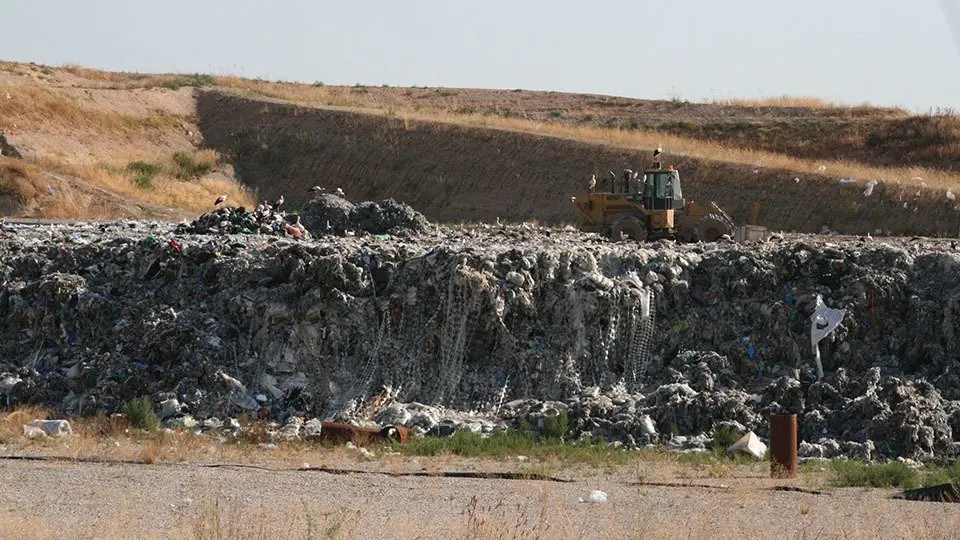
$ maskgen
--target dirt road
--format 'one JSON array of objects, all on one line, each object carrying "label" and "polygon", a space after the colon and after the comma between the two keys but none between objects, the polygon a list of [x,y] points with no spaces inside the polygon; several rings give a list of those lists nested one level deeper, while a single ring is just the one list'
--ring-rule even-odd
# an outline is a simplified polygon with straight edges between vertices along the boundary
[{"label": "dirt road", "polygon": [[[571,483],[348,474],[191,465],[146,465],[16,461],[0,460],[0,536],[7,538],[209,538],[215,529],[228,538],[295,538],[318,537],[361,538],[687,538],[876,538],[941,538],[956,534],[960,520],[955,505],[891,500],[889,490],[843,489],[825,495],[772,491],[773,482],[758,472],[753,478],[678,480],[719,486],[714,488],[635,485],[636,474],[586,473]],[[593,504],[577,502],[596,488],[608,493],[608,503]]]}]

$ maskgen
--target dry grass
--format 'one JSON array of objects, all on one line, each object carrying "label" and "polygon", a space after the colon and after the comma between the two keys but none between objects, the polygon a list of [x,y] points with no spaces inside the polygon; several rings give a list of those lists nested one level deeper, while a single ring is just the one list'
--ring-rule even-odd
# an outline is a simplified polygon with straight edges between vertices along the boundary
[{"label": "dry grass", "polygon": [[155,114],[145,117],[130,116],[85,106],[77,99],[60,92],[34,85],[0,85],[0,95],[6,99],[0,99],[0,130],[10,130],[20,124],[52,125],[57,129],[66,129],[81,133],[101,133],[134,132],[148,134],[167,129],[180,128],[176,119],[168,115]]},{"label": "dry grass", "polygon": [[821,98],[810,96],[798,96],[782,95],[775,96],[752,98],[738,98],[722,100],[711,100],[712,104],[728,106],[769,107],[801,108],[810,109],[830,109],[841,108],[845,109],[858,108],[906,112],[899,109],[885,109],[865,103],[858,105],[826,101]]},{"label": "dry grass", "polygon": [[39,190],[37,178],[39,172],[37,168],[13,159],[0,157],[0,196],[12,197],[23,203],[35,197]]},{"label": "dry grass", "polygon": [[[172,164],[152,178],[148,184],[136,183],[137,172],[127,168],[125,164],[74,164],[50,158],[36,159],[37,164],[44,169],[83,179],[111,193],[169,208],[181,208],[191,212],[205,212],[211,210],[213,202],[219,194],[225,192],[229,194],[230,205],[254,205],[255,194],[230,178],[221,176],[210,176],[191,181],[178,179]],[[54,218],[105,217],[96,215],[98,198],[66,187],[51,201],[44,203],[44,216]],[[208,149],[196,153],[210,159],[217,154]]]}]

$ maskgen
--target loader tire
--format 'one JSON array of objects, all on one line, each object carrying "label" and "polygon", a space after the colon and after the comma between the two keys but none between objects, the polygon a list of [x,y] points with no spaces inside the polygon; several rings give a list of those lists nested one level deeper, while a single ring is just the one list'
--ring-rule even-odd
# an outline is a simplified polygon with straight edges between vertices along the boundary
[{"label": "loader tire", "polygon": [[730,234],[731,230],[728,224],[718,216],[714,214],[708,214],[696,222],[693,231],[697,241],[712,242],[717,240],[724,235]]},{"label": "loader tire", "polygon": [[647,238],[647,230],[643,223],[638,219],[634,217],[627,217],[629,218],[620,219],[614,222],[611,227],[611,240],[618,241],[622,239],[630,239],[637,242],[644,242]]}]

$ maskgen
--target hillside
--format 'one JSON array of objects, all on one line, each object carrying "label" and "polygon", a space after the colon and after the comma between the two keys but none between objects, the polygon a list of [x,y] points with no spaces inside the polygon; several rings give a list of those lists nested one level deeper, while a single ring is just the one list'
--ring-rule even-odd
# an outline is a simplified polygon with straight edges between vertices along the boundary
[{"label": "hillside", "polygon": [[[739,220],[753,199],[762,203],[761,221],[775,228],[806,231],[832,230],[859,233],[882,229],[901,234],[956,235],[960,219],[946,190],[960,188],[957,116],[912,116],[898,109],[835,106],[812,100],[699,104],[532,91],[305,85],[202,75],[145,75],[0,62],[0,110],[0,128],[26,159],[0,158],[0,213],[41,217],[154,217],[175,220],[205,211],[219,192],[230,192],[229,204],[246,204],[284,194],[294,208],[312,184],[344,188],[353,199],[396,197],[439,221],[530,220],[559,223],[576,221],[568,197],[581,192],[590,174],[647,164],[650,149],[662,143],[667,161],[681,169],[688,198],[717,201]],[[881,180],[869,198],[862,195],[866,181]]]}]

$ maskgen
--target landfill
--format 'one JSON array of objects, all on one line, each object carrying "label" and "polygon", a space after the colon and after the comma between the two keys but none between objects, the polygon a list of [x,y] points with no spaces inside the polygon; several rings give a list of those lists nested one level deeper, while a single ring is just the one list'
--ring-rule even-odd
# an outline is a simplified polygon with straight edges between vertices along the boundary
[{"label": "landfill", "polygon": [[[566,438],[602,440],[631,449],[653,444],[684,452],[709,448],[714,431],[721,428],[768,439],[770,413],[797,413],[801,456],[810,458],[929,459],[960,455],[960,261],[954,240],[778,234],[757,243],[614,242],[571,228],[543,228],[532,224],[452,226],[431,224],[397,201],[355,204],[323,193],[297,215],[273,209],[247,224],[248,211],[220,209],[189,224],[125,221],[43,225],[0,222],[0,405],[43,404],[67,416],[117,411],[130,399],[148,395],[167,425],[204,431],[239,431],[239,417],[270,419],[281,432],[300,434],[324,420],[409,427],[418,432],[445,436],[465,428],[484,434],[505,427],[546,431],[562,424]],[[300,224],[310,234],[292,235],[278,224]]]}]

